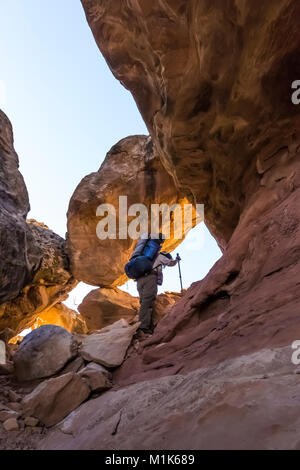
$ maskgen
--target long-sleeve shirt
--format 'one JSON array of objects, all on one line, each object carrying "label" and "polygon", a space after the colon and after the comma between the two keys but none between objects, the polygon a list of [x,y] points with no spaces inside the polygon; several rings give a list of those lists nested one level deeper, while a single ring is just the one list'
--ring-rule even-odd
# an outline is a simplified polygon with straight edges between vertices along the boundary
[{"label": "long-sleeve shirt", "polygon": [[163,280],[162,266],[167,266],[171,267],[176,265],[178,261],[177,259],[174,260],[170,259],[166,256],[161,253],[159,253],[159,254],[155,260],[152,269],[156,271],[157,272],[158,284],[162,286]]}]

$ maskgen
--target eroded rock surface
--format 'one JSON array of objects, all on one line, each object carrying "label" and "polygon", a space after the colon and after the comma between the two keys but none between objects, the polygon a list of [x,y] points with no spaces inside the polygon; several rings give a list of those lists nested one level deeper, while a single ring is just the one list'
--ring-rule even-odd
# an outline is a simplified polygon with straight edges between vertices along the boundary
[{"label": "eroded rock surface", "polygon": [[300,383],[291,360],[291,347],[279,349],[266,349],[254,354],[242,356],[232,360],[222,361],[213,368],[202,368],[184,375],[168,376],[136,384],[114,391],[109,391],[97,398],[82,405],[50,432],[47,438],[39,444],[39,449],[87,449],[91,450],[102,449],[140,449],[176,449],[180,450],[227,449],[299,449],[299,435],[294,431],[300,427],[300,418],[298,399]]},{"label": "eroded rock surface", "polygon": [[278,151],[291,144],[291,138],[298,126],[294,120],[300,113],[291,101],[291,83],[300,76],[299,38],[300,3],[296,0],[284,0],[265,2],[258,0],[236,1],[176,0],[172,1],[128,0],[125,5],[121,0],[82,0],[87,19],[99,48],[116,78],[132,93],[151,135],[163,165],[173,177],[177,188],[191,200],[205,204],[206,223],[222,248],[226,246],[244,208],[245,201],[253,191],[257,182],[255,164],[257,159],[268,166],[279,157]]},{"label": "eroded rock surface", "polygon": [[[173,178],[176,188],[190,200],[205,204],[205,221],[223,250],[223,255],[203,281],[194,283],[160,323],[153,336],[142,344],[142,348],[130,356],[114,375],[115,384],[124,387],[152,386],[157,381],[177,380],[180,374],[197,374],[202,366],[220,374],[223,386],[192,392],[186,403],[192,414],[182,412],[182,402],[174,414],[159,424],[151,413],[141,417],[141,424],[155,423],[162,430],[159,441],[149,432],[149,440],[131,440],[120,433],[119,448],[129,448],[133,445],[153,448],[165,439],[162,448],[236,448],[298,448],[298,439],[292,439],[291,420],[298,426],[299,419],[296,410],[291,419],[286,390],[295,390],[297,380],[293,374],[263,382],[250,379],[245,386],[224,382],[225,372],[219,368],[220,362],[230,359],[238,361],[241,356],[261,353],[267,348],[288,348],[300,335],[299,323],[300,231],[299,207],[300,193],[300,121],[299,108],[291,103],[292,83],[300,74],[298,23],[300,19],[300,4],[295,0],[280,0],[276,2],[181,0],[156,2],[139,0],[117,1],[81,0],[97,43],[113,73],[133,95],[150,133],[162,164]],[[261,429],[259,442],[252,438],[252,429],[257,426]],[[237,392],[249,405],[236,406]],[[193,419],[194,405],[200,396],[201,404]],[[166,391],[165,405],[170,404],[171,388]],[[291,357],[283,355],[286,366],[291,368]],[[174,398],[183,395],[178,387],[174,392]],[[107,415],[107,426],[115,419]],[[252,402],[257,403],[256,411],[250,407]],[[130,432],[125,420],[126,435]],[[246,364],[248,374],[252,366]]]},{"label": "eroded rock surface", "polygon": [[112,387],[111,378],[111,373],[106,369],[100,365],[95,363],[91,362],[78,373],[84,379],[85,379],[88,385],[92,392],[102,392]]}]

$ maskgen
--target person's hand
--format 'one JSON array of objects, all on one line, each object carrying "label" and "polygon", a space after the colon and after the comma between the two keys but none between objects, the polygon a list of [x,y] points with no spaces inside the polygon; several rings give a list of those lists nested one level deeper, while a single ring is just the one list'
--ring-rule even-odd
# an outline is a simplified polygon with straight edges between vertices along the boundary
[{"label": "person's hand", "polygon": [[181,261],[181,259],[179,255],[180,254],[177,254],[176,259],[177,261]]}]

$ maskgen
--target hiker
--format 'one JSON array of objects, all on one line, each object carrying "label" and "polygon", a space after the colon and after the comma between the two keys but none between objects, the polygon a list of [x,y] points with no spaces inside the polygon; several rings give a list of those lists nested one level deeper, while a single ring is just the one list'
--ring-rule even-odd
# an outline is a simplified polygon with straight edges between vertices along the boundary
[{"label": "hiker", "polygon": [[179,254],[174,261],[171,255],[165,252],[160,252],[161,246],[166,239],[161,233],[156,237],[151,237],[147,235],[142,236],[138,243],[130,261],[125,267],[125,271],[128,276],[136,280],[138,293],[140,298],[140,307],[139,320],[141,323],[138,330],[146,334],[153,334],[154,327],[153,323],[154,305],[157,295],[157,285],[162,285],[163,279],[162,266],[175,266],[180,260]]}]

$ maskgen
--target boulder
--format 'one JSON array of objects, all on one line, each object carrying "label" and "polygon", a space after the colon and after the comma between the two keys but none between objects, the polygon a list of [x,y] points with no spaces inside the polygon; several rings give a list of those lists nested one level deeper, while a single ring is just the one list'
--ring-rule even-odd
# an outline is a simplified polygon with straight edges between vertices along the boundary
[{"label": "boulder", "polygon": [[95,363],[89,363],[86,367],[82,369],[79,373],[80,376],[87,381],[88,385],[92,392],[100,392],[108,389],[112,387],[111,378],[111,373],[106,369],[100,365]]},{"label": "boulder", "polygon": [[124,360],[127,350],[138,327],[138,324],[129,326],[125,319],[121,319],[113,324],[104,328],[98,332],[85,337],[82,341],[79,352],[83,358],[88,361],[92,361],[109,368],[113,368],[119,366]]},{"label": "boulder", "polygon": [[[78,309],[85,321],[89,331],[97,330],[105,327],[123,318],[129,323],[133,322],[139,312],[140,304],[139,299],[120,289],[116,288],[102,288],[93,290],[84,298]],[[166,292],[157,296],[153,321],[155,325],[166,315],[173,304],[182,297],[181,293]]]},{"label": "boulder", "polygon": [[300,391],[299,376],[294,372],[295,367],[290,361],[291,347],[261,350],[257,353],[249,354],[230,360],[220,361],[212,367],[204,367],[185,374],[168,375],[142,381],[123,388],[108,391],[97,398],[84,403],[56,427],[50,431],[43,441],[38,443],[38,450],[97,450],[118,449],[119,451],[148,450],[154,449],[164,451],[173,449],[190,451],[194,450],[294,450],[299,448],[299,436],[295,429],[300,423],[298,398]]},{"label": "boulder", "polygon": [[85,363],[82,357],[81,356],[77,356],[76,358],[72,360],[61,370],[59,374],[61,375],[65,374],[69,372],[77,372],[84,367]]},{"label": "boulder", "polygon": [[6,431],[17,431],[19,430],[19,426],[18,422],[16,418],[10,418],[5,421],[4,420],[3,426]]},{"label": "boulder", "polygon": [[8,405],[9,408],[14,411],[19,412],[21,411],[22,407],[21,403],[19,402],[9,402]]},{"label": "boulder", "polygon": [[28,334],[24,339],[19,348],[13,357],[16,375],[19,381],[28,381],[51,376],[62,369],[67,362],[77,355],[77,343],[72,335],[66,329],[53,325],[44,325]]},{"label": "boulder", "polygon": [[39,385],[28,395],[23,399],[24,415],[36,418],[48,427],[55,425],[81,404],[90,395],[90,389],[85,381],[77,374],[71,372],[56,378],[52,378],[44,381]]},{"label": "boulder", "polygon": [[[119,237],[119,229],[123,230],[127,224],[124,220],[124,227],[120,221],[119,212],[124,210],[119,208],[119,196],[127,197],[126,209],[136,203],[144,204],[148,211],[150,224],[150,204],[178,204],[182,207],[188,203],[188,199],[182,197],[175,187],[172,179],[163,167],[153,146],[151,138],[142,135],[128,137],[115,144],[107,155],[99,170],[85,177],[79,184],[71,198],[68,210],[68,251],[71,261],[71,270],[75,278],[89,284],[101,287],[110,287],[124,284],[127,278],[124,272],[124,266],[128,262],[137,241],[130,236]],[[97,208],[102,204],[110,204],[116,212],[116,234],[111,238],[100,239],[97,235],[97,226],[101,219],[97,214]],[[182,225],[178,228],[171,217],[171,237],[164,243],[164,249],[171,252],[182,240],[184,236],[196,223],[196,213],[193,211],[190,226],[182,219]],[[132,221],[134,217],[130,214],[127,221]],[[167,224],[163,224],[163,232]],[[150,225],[145,231],[150,231]]]},{"label": "boulder", "polygon": [[129,324],[137,314],[139,309],[139,299],[117,288],[102,288],[93,290],[86,296],[78,307],[79,311],[85,320],[89,331],[98,330],[114,323],[122,318],[124,318]]},{"label": "boulder", "polygon": [[25,417],[24,421],[24,425],[30,427],[36,427],[38,425],[39,421],[38,419],[30,416],[26,416],[28,417]]}]

